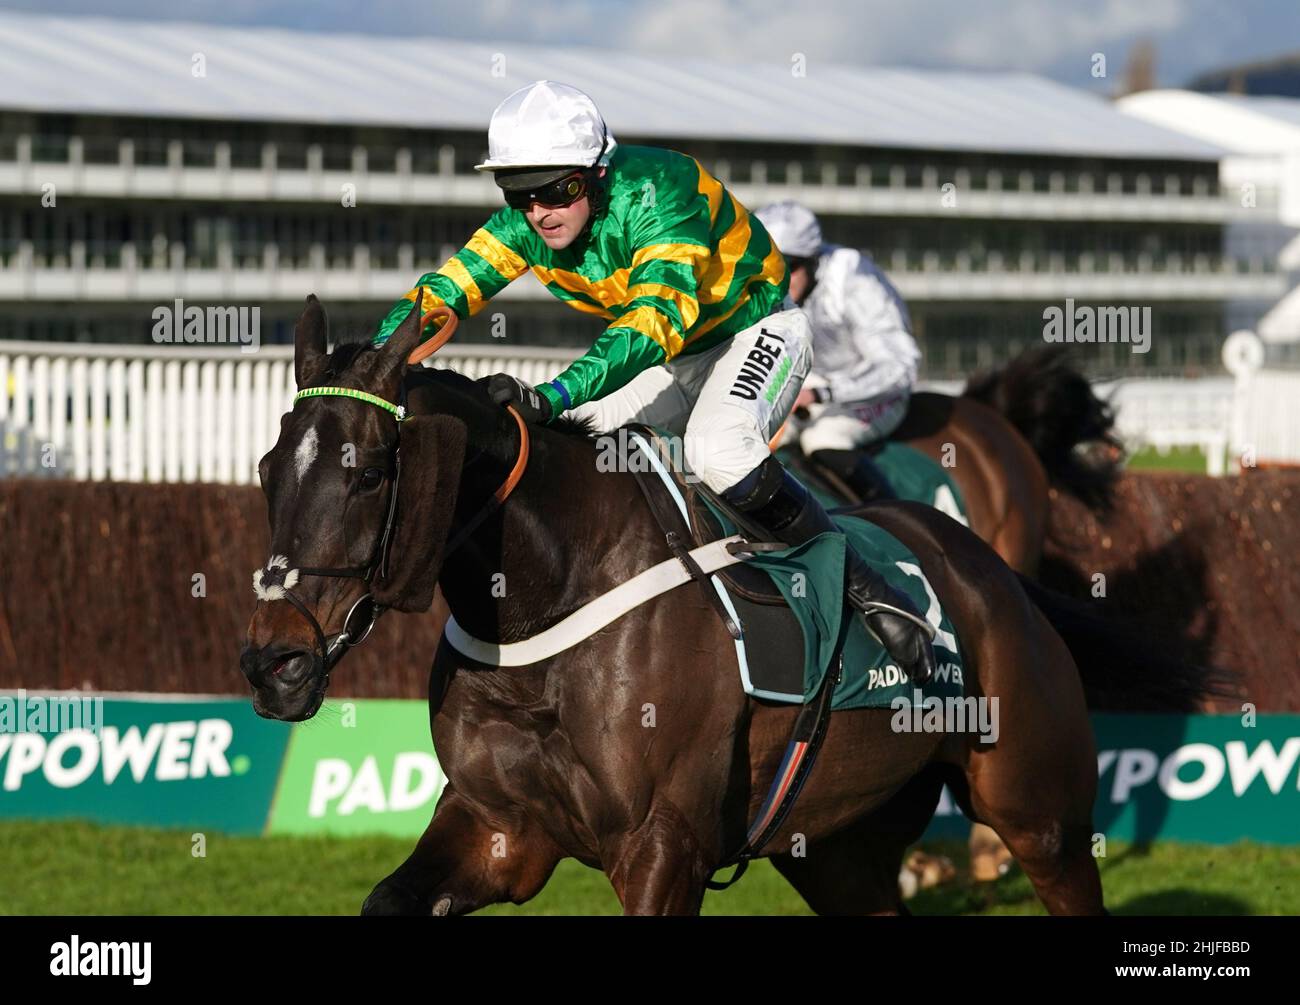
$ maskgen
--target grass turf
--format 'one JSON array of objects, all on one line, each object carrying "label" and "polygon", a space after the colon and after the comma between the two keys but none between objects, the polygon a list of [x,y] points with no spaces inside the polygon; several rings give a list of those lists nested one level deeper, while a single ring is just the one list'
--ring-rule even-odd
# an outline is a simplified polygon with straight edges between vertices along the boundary
[{"label": "grass turf", "polygon": [[[10,821],[0,824],[0,912],[11,914],[355,914],[372,886],[405,858],[414,842],[389,838],[234,837],[206,834],[206,856],[194,857],[191,833],[87,824]],[[1200,914],[1300,914],[1300,849],[1242,843],[1228,847],[1163,843],[1145,847],[1111,842],[1108,856],[1099,861],[1108,908],[1115,914],[1185,915]],[[956,883],[919,893],[908,905],[917,914],[1044,914],[1025,876],[1015,871],[993,884]],[[619,913],[619,904],[602,873],[565,860],[540,895],[526,905],[497,905],[480,912],[489,915],[611,915]],[[790,915],[810,913],[802,900],[767,861],[760,861],[733,889],[705,896],[704,915]],[[926,848],[950,856],[964,872],[966,854],[963,844],[938,842]]]},{"label": "grass turf", "polygon": [[1203,451],[1197,446],[1172,447],[1163,453],[1152,447],[1145,447],[1136,451],[1128,458],[1127,467],[1131,470],[1162,471],[1173,471],[1194,474],[1205,474],[1207,470],[1207,460]]}]

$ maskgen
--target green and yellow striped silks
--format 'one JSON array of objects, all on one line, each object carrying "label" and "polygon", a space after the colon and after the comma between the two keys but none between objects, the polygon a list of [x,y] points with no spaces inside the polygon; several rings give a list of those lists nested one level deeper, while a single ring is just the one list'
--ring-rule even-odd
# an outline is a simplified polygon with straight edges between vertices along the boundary
[{"label": "green and yellow striped silks", "polygon": [[548,248],[520,211],[503,206],[438,271],[427,274],[385,317],[373,341],[381,345],[406,315],[411,302],[423,291],[423,311],[444,303],[463,318],[474,315],[505,286],[528,270],[554,295],[576,309],[610,322],[590,349],[539,391],[549,398],[556,412],[616,391],[643,370],[678,356],[706,351],[767,316],[784,297],[788,286],[785,262],[759,222],[692,157],[663,148],[619,146],[612,159],[606,207],[585,238],[558,252]]}]

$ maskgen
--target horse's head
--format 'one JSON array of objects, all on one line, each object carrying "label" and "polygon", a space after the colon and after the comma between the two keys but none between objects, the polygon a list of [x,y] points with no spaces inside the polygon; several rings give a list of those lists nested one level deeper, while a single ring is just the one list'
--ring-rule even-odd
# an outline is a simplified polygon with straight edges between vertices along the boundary
[{"label": "horse's head", "polygon": [[252,578],[258,601],[241,657],[241,669],[253,686],[255,710],[264,717],[295,721],[311,718],[322,704],[333,664],[368,632],[380,608],[422,612],[430,607],[454,507],[466,443],[465,424],[448,415],[405,416],[403,386],[410,353],[419,341],[422,324],[418,305],[382,348],[348,346],[326,353],[327,321],[319,301],[313,295],[295,327],[295,373],[299,394],[283,418],[279,439],[258,465],[270,517],[270,554]]}]

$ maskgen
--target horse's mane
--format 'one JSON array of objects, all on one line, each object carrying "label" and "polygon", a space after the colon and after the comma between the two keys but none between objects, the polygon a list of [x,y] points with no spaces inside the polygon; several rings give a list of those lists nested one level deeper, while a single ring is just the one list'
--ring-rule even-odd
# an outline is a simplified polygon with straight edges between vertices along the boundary
[{"label": "horse's mane", "polygon": [[370,339],[370,335],[359,329],[345,334],[336,341],[332,350],[328,354],[327,368],[323,376],[332,380],[342,376],[353,364],[358,356],[373,349]]},{"label": "horse's mane", "polygon": [[[469,397],[482,404],[492,405],[482,379],[473,379],[453,369],[447,368],[426,368],[414,369],[407,374],[408,388],[415,386],[435,386]],[[597,436],[591,417],[579,419],[563,416],[545,425],[546,429],[566,435],[590,439]]]},{"label": "horse's mane", "polygon": [[548,424],[548,428],[566,435],[589,439],[593,439],[600,434],[594,425],[593,417],[576,418],[563,416]]},{"label": "horse's mane", "polygon": [[[993,407],[1012,423],[1030,443],[1052,479],[1093,509],[1108,510],[1112,504],[1113,492],[1122,468],[1120,441],[1114,431],[1115,419],[1113,404],[1097,396],[1087,378],[1073,365],[1069,355],[1061,345],[1044,345],[1022,353],[1000,369],[972,375],[962,394]],[[1083,452],[1093,444],[1113,449],[1108,451]]]}]

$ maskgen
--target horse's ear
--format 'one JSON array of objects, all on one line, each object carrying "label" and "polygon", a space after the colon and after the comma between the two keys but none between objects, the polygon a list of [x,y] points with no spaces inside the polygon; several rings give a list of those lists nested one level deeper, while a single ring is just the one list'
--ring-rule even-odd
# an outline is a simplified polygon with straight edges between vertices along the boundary
[{"label": "horse's ear", "polygon": [[373,592],[377,603],[404,612],[421,612],[430,609],[456,504],[467,442],[467,428],[462,421],[449,415],[415,416],[403,422],[399,442],[401,470],[395,532],[389,549],[388,576],[376,582]]},{"label": "horse's ear", "polygon": [[423,287],[417,289],[412,309],[381,348],[373,370],[374,378],[382,384],[390,384],[401,381],[405,374],[409,356],[419,344],[423,328],[422,322],[424,291]]},{"label": "horse's ear", "polygon": [[295,327],[295,377],[298,388],[302,389],[316,380],[325,368],[328,324],[324,308],[313,293],[307,297],[306,306]]}]

